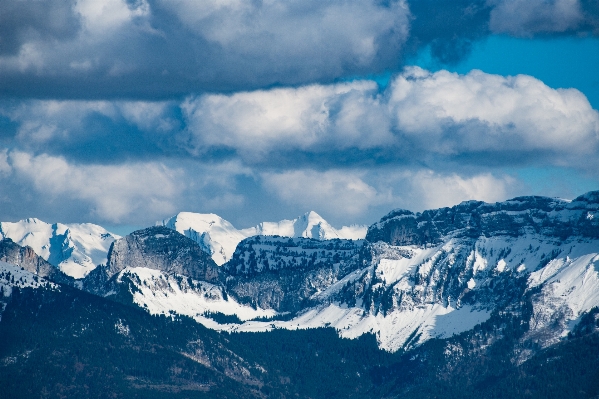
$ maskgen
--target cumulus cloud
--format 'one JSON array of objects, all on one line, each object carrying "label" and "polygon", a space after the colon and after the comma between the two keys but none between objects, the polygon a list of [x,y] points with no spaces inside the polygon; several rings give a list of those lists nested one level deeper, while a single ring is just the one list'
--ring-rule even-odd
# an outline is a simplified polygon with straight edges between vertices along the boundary
[{"label": "cumulus cloud", "polygon": [[487,74],[476,70],[464,75],[442,71],[433,73],[414,67],[395,77],[385,92],[379,93],[373,82],[356,82],[324,86],[320,85],[223,95],[207,95],[188,99],[182,107],[191,139],[191,151],[197,155],[215,146],[232,149],[248,163],[266,162],[273,157],[279,162],[278,154],[293,151],[320,154],[356,150],[367,156],[377,153],[383,154],[387,161],[425,161],[432,155],[450,157],[472,154],[517,154],[530,156],[531,160],[552,157],[554,162],[576,162],[576,156],[597,154],[599,146],[599,113],[591,107],[585,96],[576,89],[553,89],[533,77],[522,75],[511,77]]},{"label": "cumulus cloud", "polygon": [[463,76],[443,70],[433,73],[413,66],[395,76],[383,92],[374,81],[362,80],[326,85],[314,85],[242,92],[231,94],[207,94],[188,97],[181,101],[142,101],[36,100],[0,103],[0,118],[6,118],[3,134],[27,151],[67,157],[70,161],[81,163],[108,163],[136,160],[186,158],[219,163],[224,159],[235,160],[252,167],[258,165],[287,169],[303,168],[315,162],[328,168],[351,167],[368,164],[427,164],[434,160],[473,162],[489,166],[512,165],[516,162],[527,164],[547,164],[580,167],[599,153],[599,113],[593,109],[584,95],[576,89],[553,89],[531,76],[521,75],[505,77],[475,70]]},{"label": "cumulus cloud", "polygon": [[389,198],[379,192],[363,180],[364,172],[341,170],[330,170],[322,172],[311,170],[295,170],[279,173],[264,173],[262,177],[266,188],[284,201],[298,205],[307,210],[315,209],[337,218],[344,216],[354,217],[365,213],[370,207],[390,202]]},{"label": "cumulus cloud", "polygon": [[584,95],[576,89],[553,89],[531,76],[521,75],[510,77],[488,74],[475,70],[463,76],[445,71],[430,73],[419,68],[412,68],[394,80],[391,87],[389,104],[393,109],[392,114],[399,130],[423,147],[438,153],[522,151],[528,152],[547,150],[560,154],[587,154],[597,152],[599,129],[599,113],[593,109]]},{"label": "cumulus cloud", "polygon": [[40,100],[0,101],[0,124],[2,147],[11,149],[0,152],[0,177],[2,214],[15,218],[50,215],[81,215],[76,219],[115,223],[151,223],[179,210],[220,213],[244,227],[266,220],[281,219],[312,209],[339,225],[355,222],[370,223],[393,208],[402,207],[414,210],[451,205],[467,199],[494,201],[525,193],[517,181],[500,171],[504,168],[556,166],[596,173],[599,167],[599,114],[579,91],[572,89],[552,89],[531,76],[506,77],[475,71],[463,75],[442,71],[432,73],[415,67],[393,77],[385,89],[367,80],[219,94],[192,95],[177,101]]},{"label": "cumulus cloud", "polygon": [[411,196],[413,201],[421,201],[418,210],[431,209],[454,205],[467,200],[479,200],[489,202],[505,201],[514,193],[518,183],[514,178],[507,176],[497,177],[489,173],[479,174],[472,176],[461,176],[454,173],[445,175],[429,170],[422,170],[410,175],[410,184],[412,188]]},{"label": "cumulus cloud", "polygon": [[277,89],[238,93],[231,95],[206,95],[186,100],[181,106],[192,138],[192,151],[198,153],[213,146],[233,148],[244,157],[250,159],[262,158],[273,152],[291,150],[328,151],[332,148],[367,148],[391,143],[392,138],[384,110],[377,95],[377,84],[370,81],[354,81],[356,82],[330,85],[313,85],[305,87]]},{"label": "cumulus cloud", "polygon": [[252,1],[222,0],[59,0],[55,1],[3,0],[0,18],[0,91],[8,96],[98,99],[122,97],[142,99],[173,98],[192,93],[211,91],[229,92],[283,85],[300,85],[318,82],[331,82],[339,78],[398,70],[406,58],[429,46],[433,56],[445,63],[456,63],[469,54],[473,43],[493,33],[504,33],[521,37],[551,34],[599,33],[599,8],[594,0],[456,0],[451,2],[431,0],[349,0],[345,1],[289,0]]},{"label": "cumulus cloud", "polygon": [[480,200],[490,202],[503,201],[515,195],[521,188],[520,182],[509,175],[486,173],[460,174],[453,172],[440,172],[427,169],[380,168],[364,170],[356,169],[318,171],[311,169],[301,169],[276,173],[262,173],[263,184],[267,190],[285,202],[293,204],[304,210],[316,209],[332,221],[363,220],[365,215],[375,214],[382,215],[397,207],[418,211],[456,205],[465,200]]}]

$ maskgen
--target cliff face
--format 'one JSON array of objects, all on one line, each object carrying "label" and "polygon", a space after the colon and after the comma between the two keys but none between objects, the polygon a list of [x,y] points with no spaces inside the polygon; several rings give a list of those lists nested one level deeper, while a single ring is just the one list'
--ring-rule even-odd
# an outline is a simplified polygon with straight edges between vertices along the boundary
[{"label": "cliff face", "polygon": [[108,256],[108,262],[105,270],[108,275],[112,276],[127,268],[145,268],[162,271],[168,274],[178,274],[188,276],[192,278],[209,282],[217,282],[219,278],[219,269],[210,256],[199,247],[197,243],[175,231],[163,226],[156,226],[134,232],[112,244]]},{"label": "cliff face", "polygon": [[[537,197],[521,197],[495,204],[472,201],[453,207],[414,213],[403,210],[393,211],[369,228],[367,239],[362,241],[256,236],[241,241],[231,259],[219,268],[195,242],[172,230],[158,227],[137,231],[114,244],[110,252],[108,265],[93,271],[83,283],[85,289],[103,295],[113,295],[129,303],[133,302],[153,313],[169,314],[173,312],[184,314],[211,328],[239,331],[266,331],[273,328],[310,328],[328,326],[335,327],[341,336],[353,338],[369,333],[375,333],[380,346],[391,351],[415,347],[432,338],[445,338],[470,330],[479,324],[509,315],[523,324],[520,346],[541,348],[555,343],[570,331],[580,317],[599,304],[599,192],[591,192],[571,201]],[[525,359],[529,354],[524,350],[514,349],[514,359]]]},{"label": "cliff face", "polygon": [[10,238],[6,238],[0,241],[0,261],[15,265],[21,267],[25,270],[52,281],[60,283],[73,284],[73,279],[63,273],[55,267],[39,256],[35,252],[30,246],[23,247],[15,243]]},{"label": "cliff face", "polygon": [[306,238],[293,238],[262,236],[255,236],[240,242],[231,260],[223,266],[223,272],[226,277],[227,291],[241,302],[280,312],[289,312],[294,314],[317,303],[315,296],[340,280],[359,267],[361,252],[364,244],[363,240],[354,241],[337,239],[323,241]]},{"label": "cliff face", "polygon": [[444,237],[479,237],[508,236],[515,237],[525,234],[535,233],[562,239],[573,236],[579,236],[589,238],[599,238],[599,190],[581,196],[572,201],[532,196],[515,198],[506,202],[492,204],[476,201],[469,201],[450,208],[444,208],[416,213],[404,210],[397,210],[390,213],[368,229],[366,239],[371,242],[383,241],[392,245],[417,245],[436,244],[442,241]]}]

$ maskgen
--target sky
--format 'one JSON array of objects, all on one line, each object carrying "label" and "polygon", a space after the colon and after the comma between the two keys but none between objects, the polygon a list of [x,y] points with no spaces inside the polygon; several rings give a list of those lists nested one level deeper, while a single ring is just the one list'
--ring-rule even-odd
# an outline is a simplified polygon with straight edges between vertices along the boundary
[{"label": "sky", "polygon": [[295,217],[313,209],[335,226],[374,223],[395,207],[416,211],[454,205],[465,200],[501,201],[521,195],[540,195],[572,199],[599,186],[599,3],[593,0],[206,0],[3,0],[0,16],[0,221],[14,221],[34,216],[48,222],[93,222],[122,234],[184,211],[218,214],[240,228]]}]

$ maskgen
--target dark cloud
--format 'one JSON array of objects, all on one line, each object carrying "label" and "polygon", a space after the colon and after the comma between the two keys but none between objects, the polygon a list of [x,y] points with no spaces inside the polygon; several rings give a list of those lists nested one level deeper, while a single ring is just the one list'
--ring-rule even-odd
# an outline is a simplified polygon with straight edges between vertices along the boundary
[{"label": "dark cloud", "polygon": [[424,0],[404,2],[400,0],[335,1],[299,0],[270,2],[167,0],[108,0],[48,1],[4,0],[0,17],[0,93],[5,97],[105,99],[110,98],[171,99],[202,92],[230,92],[270,87],[332,82],[343,78],[399,70],[406,57],[425,47],[443,64],[456,63],[471,52],[473,43],[495,32],[527,37],[556,33],[575,34],[597,31],[598,11],[596,2],[589,0]]},{"label": "dark cloud", "polygon": [[[0,91],[6,96],[17,96],[89,98],[127,97],[132,98],[166,98],[194,92],[243,90],[275,85],[293,85],[316,81],[331,81],[342,76],[357,75],[397,68],[402,47],[408,35],[408,9],[398,0],[382,4],[375,0],[338,2],[332,1],[277,1],[273,3],[230,1],[139,1],[126,5],[120,0],[109,0],[102,8],[96,0],[79,0],[69,14],[78,16],[80,24],[72,24],[68,37],[47,40],[46,33],[52,36],[52,28],[39,23],[36,27],[37,35],[20,37],[19,29],[7,29],[5,41],[13,44],[13,50],[0,56]],[[32,14],[33,2],[28,2],[14,13]]]},{"label": "dark cloud", "polygon": [[531,38],[537,36],[599,34],[599,12],[597,2],[592,0],[488,0],[493,7],[490,17],[490,30],[494,33],[508,34],[519,37],[527,37]]},{"label": "dark cloud", "polygon": [[446,64],[456,63],[469,54],[475,41],[482,39],[490,33],[488,27],[489,16],[492,8],[485,0],[458,0],[454,1],[432,0],[410,1],[410,8],[413,18],[411,25],[411,35],[408,44],[408,49],[414,53],[423,47],[430,46],[432,56]]},{"label": "dark cloud", "polygon": [[595,0],[581,0],[582,11],[584,16],[584,21],[582,26],[582,30],[592,32],[592,35],[599,36],[599,2]]},{"label": "dark cloud", "polygon": [[0,15],[0,55],[16,55],[23,44],[33,40],[38,41],[66,40],[73,39],[77,34],[80,28],[80,21],[74,10],[75,0],[41,0],[3,0]]}]

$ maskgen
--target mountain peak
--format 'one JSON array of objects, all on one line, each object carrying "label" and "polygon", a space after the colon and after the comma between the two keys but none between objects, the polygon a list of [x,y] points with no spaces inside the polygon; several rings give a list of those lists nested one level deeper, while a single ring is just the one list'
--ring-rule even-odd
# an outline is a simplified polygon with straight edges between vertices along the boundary
[{"label": "mountain peak", "polygon": [[68,275],[75,278],[82,278],[98,265],[106,262],[106,257],[111,243],[121,237],[109,232],[100,226],[89,223],[75,224],[47,223],[37,218],[29,218],[16,222],[0,222],[0,238],[10,238],[16,243],[22,246],[29,246],[42,258]]},{"label": "mountain peak", "polygon": [[310,211],[291,220],[284,219],[278,222],[263,222],[253,227],[239,230],[226,220],[215,214],[204,214],[188,212],[181,212],[174,216],[157,223],[175,230],[198,243],[210,255],[219,266],[230,260],[238,243],[244,239],[253,236],[262,235],[266,236],[299,237],[323,240],[339,238],[352,239],[361,239],[365,236],[367,227],[355,225],[345,226],[338,230],[332,227],[327,221],[314,211]]}]

